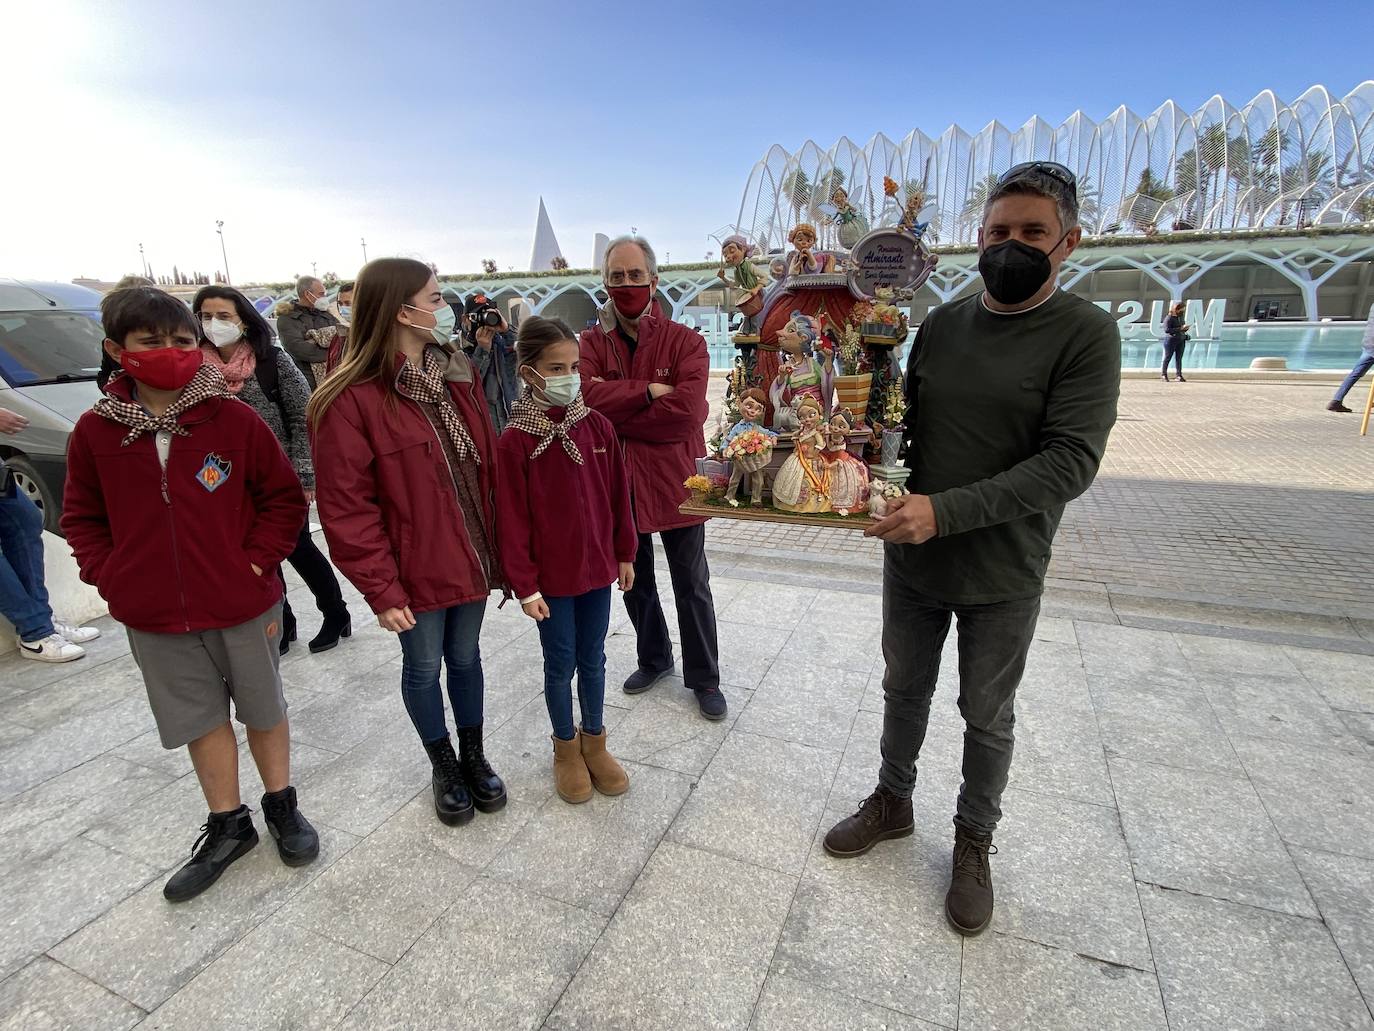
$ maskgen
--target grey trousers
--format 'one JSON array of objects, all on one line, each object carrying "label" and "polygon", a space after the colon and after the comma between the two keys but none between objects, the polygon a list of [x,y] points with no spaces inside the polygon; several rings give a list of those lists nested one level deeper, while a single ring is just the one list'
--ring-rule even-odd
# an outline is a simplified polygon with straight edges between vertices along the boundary
[{"label": "grey trousers", "polygon": [[917,763],[927,730],[930,708],[939,673],[941,653],[953,619],[957,617],[959,676],[958,706],[965,722],[961,785],[954,821],[957,826],[980,835],[991,835],[1001,816],[1000,799],[1008,779],[1014,745],[1014,702],[1040,610],[1040,597],[981,605],[951,605],[928,599],[911,587],[903,569],[914,549],[901,545],[886,545],[883,588],[884,717],[879,784],[901,798],[911,797],[917,781]]}]

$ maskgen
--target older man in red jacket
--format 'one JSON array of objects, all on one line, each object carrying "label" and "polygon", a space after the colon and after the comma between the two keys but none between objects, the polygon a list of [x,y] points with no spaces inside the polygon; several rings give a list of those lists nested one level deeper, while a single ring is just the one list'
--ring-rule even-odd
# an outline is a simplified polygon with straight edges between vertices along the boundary
[{"label": "older man in red jacket", "polygon": [[678,509],[688,494],[682,482],[696,471],[696,459],[704,454],[703,425],[707,415],[708,352],[700,335],[666,317],[654,299],[658,281],[655,253],[641,237],[623,237],[610,242],[603,261],[603,279],[610,299],[600,311],[598,323],[581,333],[581,372],[586,403],[613,423],[626,457],[639,536],[634,585],[624,598],[638,640],[638,669],[624,682],[625,693],[642,693],[673,668],[672,647],[655,580],[653,534],[661,536],[672,582],[682,639],[684,682],[695,692],[701,714],[712,721],[725,718],[728,706],[719,688],[717,628],[704,545],[704,520],[682,515]]}]

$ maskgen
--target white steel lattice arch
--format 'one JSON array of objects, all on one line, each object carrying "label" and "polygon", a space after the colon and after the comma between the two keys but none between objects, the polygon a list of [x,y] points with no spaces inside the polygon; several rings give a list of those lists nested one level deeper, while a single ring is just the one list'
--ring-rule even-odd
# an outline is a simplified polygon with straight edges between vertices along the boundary
[{"label": "white steel lattice arch", "polygon": [[845,137],[826,150],[811,140],[793,153],[775,144],[753,168],[746,185],[735,226],[766,250],[785,248],[787,235],[798,222],[825,223],[821,209],[837,185],[846,188],[850,201],[872,227],[895,224],[901,211],[882,191],[884,176],[923,193],[934,208],[930,232],[935,244],[974,243],[988,184],[1013,164],[1028,160],[1054,160],[1070,166],[1079,177],[1083,227],[1091,235],[1143,236],[1158,232],[1355,224],[1374,221],[1374,79],[1337,98],[1317,84],[1287,103],[1267,89],[1240,108],[1218,95],[1190,114],[1169,100],[1144,119],[1123,105],[1099,123],[1077,111],[1056,128],[1036,116],[1014,131],[995,121],[973,134],[952,124],[934,140],[915,129],[898,144],[880,133],[861,148]]}]

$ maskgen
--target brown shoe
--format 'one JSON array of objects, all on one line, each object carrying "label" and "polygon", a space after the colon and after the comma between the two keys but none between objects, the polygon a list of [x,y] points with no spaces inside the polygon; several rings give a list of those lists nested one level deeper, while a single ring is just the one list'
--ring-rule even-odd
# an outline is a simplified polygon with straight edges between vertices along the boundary
[{"label": "brown shoe", "polygon": [[552,735],[554,750],[554,775],[556,790],[559,796],[568,803],[575,804],[586,802],[592,796],[592,784],[587,766],[583,758],[577,736],[567,742]]},{"label": "brown shoe", "polygon": [[615,796],[625,793],[629,787],[629,777],[625,770],[606,749],[606,732],[604,728],[597,734],[592,734],[583,730],[579,731],[582,757],[589,774],[592,786],[603,795]]},{"label": "brown shoe", "polygon": [[824,840],[824,848],[830,855],[842,858],[854,857],[867,853],[877,842],[912,835],[914,828],[911,798],[899,798],[879,786],[859,807],[855,814],[842,820],[829,831]]},{"label": "brown shoe", "polygon": [[960,934],[971,936],[981,933],[991,921],[994,904],[994,894],[988,855],[998,852],[989,837],[976,836],[960,828],[956,828],[951,883],[946,897],[945,910],[949,923]]}]

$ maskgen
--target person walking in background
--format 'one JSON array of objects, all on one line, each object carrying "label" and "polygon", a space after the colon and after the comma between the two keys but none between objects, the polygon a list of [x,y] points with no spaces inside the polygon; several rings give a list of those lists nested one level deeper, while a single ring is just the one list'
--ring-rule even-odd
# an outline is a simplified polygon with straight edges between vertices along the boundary
[{"label": "person walking in background", "polygon": [[707,416],[708,350],[699,334],[665,316],[654,296],[659,281],[655,254],[645,239],[629,235],[610,242],[603,258],[603,282],[610,298],[600,310],[597,323],[580,334],[581,379],[587,405],[610,419],[623,446],[630,474],[634,515],[640,536],[633,587],[624,598],[637,638],[638,668],[624,683],[626,694],[644,693],[673,668],[672,644],[656,584],[653,534],[659,533],[667,559],[681,632],[684,683],[695,693],[700,713],[709,720],[723,720],[728,706],[720,689],[717,625],[705,551],[704,519],[681,515],[679,508],[689,495],[683,484],[706,449],[702,428]]},{"label": "person walking in background", "polygon": [[[525,613],[537,621],[544,658],[544,693],[553,731],[555,787],[560,797],[571,804],[588,801],[594,788],[607,796],[628,791],[629,777],[607,750],[603,714],[606,658],[604,644],[609,625],[612,582],[624,592],[632,588],[638,544],[623,458],[612,425],[604,416],[587,408],[581,396],[579,348],[574,332],[562,321],[531,317],[522,322],[518,342],[519,373],[528,388],[514,404],[512,421],[498,442],[499,470],[498,536],[505,575]],[[571,680],[577,673],[581,728],[573,723]]]},{"label": "person walking in background", "polygon": [[1346,413],[1352,412],[1343,402],[1346,396],[1355,385],[1374,365],[1374,304],[1368,313],[1366,326],[1362,341],[1362,355],[1339,386],[1333,398],[1327,405],[1327,411]]},{"label": "person walking in background", "polygon": [[329,347],[333,338],[333,333],[312,333],[312,331],[337,329],[340,323],[329,310],[331,304],[321,280],[313,276],[303,276],[296,282],[297,299],[277,320],[277,331],[282,348],[294,359],[312,391],[318,385],[315,366],[323,366],[327,360]]},{"label": "person walking in background", "polygon": [[[383,258],[365,265],[357,280],[349,346],[342,362],[315,392],[308,407],[319,511],[333,560],[373,608],[381,628],[398,634],[402,653],[401,687],[404,704],[431,762],[434,802],[438,819],[453,826],[473,819],[474,808],[491,813],[506,804],[506,787],[485,759],[482,741],[484,684],[479,637],[489,593],[501,584],[495,532],[495,437],[472,362],[450,343],[456,318],[428,265],[408,258]],[[444,665],[461,754],[455,755],[445,718],[439,672]]]},{"label": "person walking in background", "polygon": [[[0,614],[15,626],[19,654],[25,658],[54,663],[73,661],[86,655],[81,645],[99,637],[99,629],[69,624],[54,617],[45,584],[42,513],[21,490],[7,467],[0,463]],[[28,426],[28,420],[18,413],[0,407],[0,433],[15,435]]]},{"label": "person walking in background", "polygon": [[[268,324],[243,293],[230,286],[213,285],[200,288],[191,307],[202,328],[204,361],[218,368],[225,380],[227,392],[253,407],[282,445],[299,476],[308,504],[314,502],[314,477],[305,414],[310,392],[303,375],[289,356],[273,345]],[[306,520],[288,560],[309,588],[324,619],[320,631],[307,645],[312,654],[329,650],[351,634],[350,616],[332,565],[315,543]],[[279,651],[284,655],[297,637],[296,619],[286,595],[285,579],[283,575],[283,624]]]},{"label": "person walking in background", "polygon": [[1173,301],[1170,306],[1165,325],[1164,353],[1161,374],[1163,380],[1169,383],[1168,368],[1171,358],[1174,364],[1178,382],[1186,382],[1182,372],[1182,362],[1185,346],[1189,338],[1188,333],[1189,325],[1183,321],[1185,306],[1184,301]]},{"label": "person walking in background", "polygon": [[197,322],[183,302],[158,289],[142,288],[111,292],[101,303],[106,350],[124,370],[110,380],[104,396],[79,419],[71,437],[62,527],[84,581],[95,586],[127,631],[164,749],[187,748],[210,813],[190,859],[163,886],[168,901],[181,902],[200,894],[260,841],[250,811],[240,798],[238,740],[229,719],[231,699],[265,788],[261,809],[282,861],[293,867],[311,862],[319,852],[318,834],[299,810],[290,778],[290,737],[278,653],[282,592],[276,569],[294,547],[307,510],[301,484],[280,445],[261,418],[229,397],[219,367],[203,363]]}]

